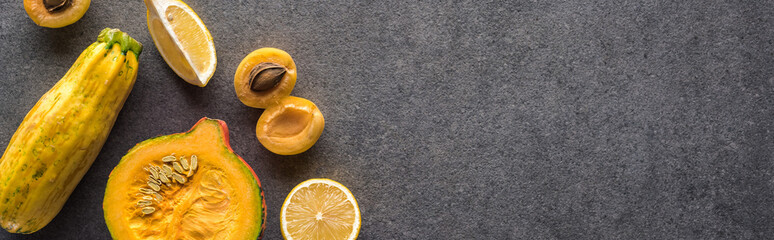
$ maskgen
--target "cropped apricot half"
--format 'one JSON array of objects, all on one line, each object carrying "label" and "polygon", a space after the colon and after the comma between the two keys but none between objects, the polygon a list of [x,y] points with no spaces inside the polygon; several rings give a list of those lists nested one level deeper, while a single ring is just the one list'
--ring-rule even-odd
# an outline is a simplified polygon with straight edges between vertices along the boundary
[{"label": "cropped apricot half", "polygon": [[278,103],[284,97],[289,96],[295,84],[297,75],[296,70],[296,66],[290,55],[286,52],[282,50],[274,48],[262,48],[252,52],[245,57],[239,65],[234,76],[234,85],[236,93],[241,102],[248,106],[256,108],[267,108]]},{"label": "cropped apricot half", "polygon": [[81,19],[90,6],[90,0],[24,0],[24,4],[25,10],[30,18],[39,26],[51,28],[60,28],[72,24]]},{"label": "cropped apricot half", "polygon": [[321,135],[324,128],[324,119],[322,114],[314,103],[306,99],[298,97],[289,96],[281,99],[279,103],[267,108],[258,120],[256,131],[257,137],[261,144],[270,151],[282,155],[293,155],[301,153],[307,150],[314,145]]}]

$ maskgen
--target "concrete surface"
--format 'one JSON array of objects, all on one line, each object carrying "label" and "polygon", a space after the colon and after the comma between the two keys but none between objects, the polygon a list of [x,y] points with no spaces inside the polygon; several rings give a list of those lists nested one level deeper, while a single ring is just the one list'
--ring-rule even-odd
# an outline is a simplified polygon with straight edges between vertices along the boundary
[{"label": "concrete surface", "polygon": [[[121,28],[144,44],[137,83],[100,155],[54,221],[34,235],[0,234],[0,239],[103,239],[111,237],[103,219],[102,198],[108,175],[123,154],[135,144],[150,137],[184,131],[205,115],[228,122],[233,148],[255,169],[265,188],[268,216],[265,239],[280,239],[279,214],[281,204],[293,186],[308,178],[327,177],[344,183],[356,195],[363,213],[360,239],[766,239],[774,235],[774,141],[772,132],[774,112],[774,1],[228,1],[187,0],[206,23],[214,37],[218,56],[218,68],[210,84],[203,89],[182,82],[164,63],[147,32],[143,1],[94,1],[81,21],[61,29],[38,28],[27,16],[20,1],[3,0],[0,4],[0,103],[0,145],[3,149],[28,110],[65,72],[103,27]],[[254,136],[255,124],[262,111],[241,105],[232,88],[234,70],[243,57],[259,47],[277,47],[290,52],[299,68],[298,81],[292,94],[313,100],[326,116],[325,132],[317,144],[304,154],[288,157],[274,155],[263,148]]]}]

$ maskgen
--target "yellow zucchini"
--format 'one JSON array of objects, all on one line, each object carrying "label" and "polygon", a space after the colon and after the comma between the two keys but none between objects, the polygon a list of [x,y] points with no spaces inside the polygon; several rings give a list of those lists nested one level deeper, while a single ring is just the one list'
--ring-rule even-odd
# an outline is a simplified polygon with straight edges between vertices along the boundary
[{"label": "yellow zucchini", "polygon": [[8,231],[14,233],[32,233],[47,225],[58,213],[80,180],[94,161],[102,147],[120,111],[135,82],[138,64],[138,56],[143,48],[141,44],[117,29],[104,29],[100,34],[97,41],[89,46],[79,57],[62,79],[42,97],[28,113],[11,139],[0,161],[0,224]]}]

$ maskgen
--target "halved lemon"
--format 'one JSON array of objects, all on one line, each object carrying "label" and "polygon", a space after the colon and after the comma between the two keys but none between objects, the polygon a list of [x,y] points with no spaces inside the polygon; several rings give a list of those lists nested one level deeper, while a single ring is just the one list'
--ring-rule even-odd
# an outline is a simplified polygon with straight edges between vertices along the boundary
[{"label": "halved lemon", "polygon": [[217,64],[215,49],[212,36],[198,15],[184,2],[176,0],[144,0],[147,10],[147,20],[149,31],[154,42],[161,55],[167,63],[179,77],[191,84],[204,87],[213,75]]},{"label": "halved lemon", "polygon": [[329,240],[353,240],[357,238],[361,222],[359,207],[352,193],[344,185],[329,179],[309,179],[296,186],[287,197],[281,209],[281,227],[284,238],[288,240],[324,239]]}]

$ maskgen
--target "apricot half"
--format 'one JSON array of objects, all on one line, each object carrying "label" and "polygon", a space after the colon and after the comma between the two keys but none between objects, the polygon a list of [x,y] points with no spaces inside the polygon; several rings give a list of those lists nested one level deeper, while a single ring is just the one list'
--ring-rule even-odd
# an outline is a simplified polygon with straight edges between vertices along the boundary
[{"label": "apricot half", "polygon": [[90,0],[24,0],[24,7],[29,17],[39,26],[53,28],[60,28],[76,22],[83,16],[89,7],[90,3]]},{"label": "apricot half", "polygon": [[263,146],[272,152],[282,155],[292,155],[301,153],[307,150],[314,145],[321,135],[324,127],[324,119],[322,114],[315,104],[307,99],[292,96],[288,96],[281,99],[278,104],[273,105],[265,110],[259,119],[257,124],[256,131],[257,137]]},{"label": "apricot half", "polygon": [[236,71],[234,79],[234,85],[236,93],[241,102],[248,106],[256,108],[267,108],[278,103],[284,97],[289,96],[296,82],[296,66],[290,55],[286,52],[282,50],[274,48],[262,48],[252,52],[245,57],[239,65]]}]

